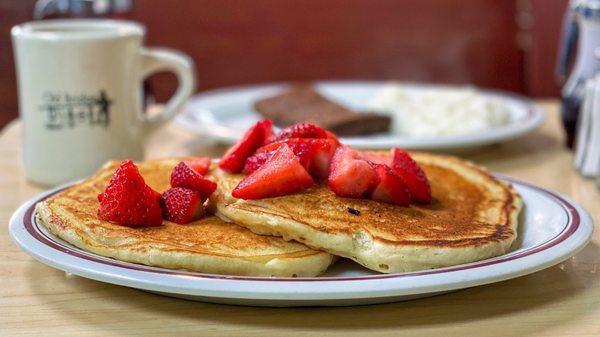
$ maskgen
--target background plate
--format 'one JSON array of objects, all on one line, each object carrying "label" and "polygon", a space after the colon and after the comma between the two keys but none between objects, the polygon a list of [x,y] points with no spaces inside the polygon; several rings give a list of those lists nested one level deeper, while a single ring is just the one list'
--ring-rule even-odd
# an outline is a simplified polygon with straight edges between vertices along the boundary
[{"label": "background plate", "polygon": [[[175,120],[176,124],[195,133],[213,138],[226,143],[235,143],[253,123],[260,119],[260,115],[254,110],[253,105],[256,100],[275,94],[285,88],[288,84],[268,84],[225,88],[209,91],[196,95],[190,99],[180,115]],[[382,134],[341,138],[342,142],[356,148],[368,148],[377,149],[397,146],[408,149],[427,149],[432,150],[455,149],[484,145],[509,140],[527,133],[538,127],[543,121],[544,113],[528,98],[507,92],[478,90],[483,95],[498,97],[504,101],[509,111],[509,123],[486,131],[456,135],[429,137],[413,137]],[[314,83],[318,90],[327,97],[344,105],[357,110],[367,109],[366,103],[388,82],[350,81],[322,81]],[[419,90],[435,88],[435,85],[422,85],[402,83],[410,90]]]}]

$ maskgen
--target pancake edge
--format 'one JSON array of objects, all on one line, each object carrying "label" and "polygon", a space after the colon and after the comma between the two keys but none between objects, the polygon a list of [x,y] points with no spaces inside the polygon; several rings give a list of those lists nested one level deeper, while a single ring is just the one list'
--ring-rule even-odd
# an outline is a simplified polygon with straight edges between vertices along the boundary
[{"label": "pancake edge", "polygon": [[486,242],[461,247],[409,244],[394,244],[390,242],[374,239],[368,234],[362,231],[349,235],[341,233],[331,233],[315,230],[297,221],[279,215],[274,212],[258,212],[237,208],[235,201],[228,203],[228,199],[237,200],[232,197],[227,198],[219,189],[211,196],[211,200],[215,206],[217,215],[226,217],[260,235],[270,235],[283,237],[286,241],[293,240],[304,244],[311,248],[323,250],[335,255],[351,259],[367,268],[383,273],[395,273],[416,271],[446,267],[474,262],[494,257],[508,253],[517,237],[518,218],[523,206],[523,200],[512,186],[494,177],[486,170],[468,161],[459,159],[452,156],[435,154],[434,157],[461,163],[485,177],[501,185],[510,196],[509,201],[504,205],[503,209],[506,214],[506,226],[510,227],[514,235],[506,239],[492,238],[486,238]]},{"label": "pancake edge", "polygon": [[325,272],[337,257],[322,251],[318,251],[313,254],[299,256],[271,255],[267,258],[202,254],[195,252],[187,252],[182,250],[175,252],[166,252],[151,245],[142,252],[134,249],[116,249],[105,245],[91,238],[84,238],[73,229],[73,225],[53,214],[47,203],[43,201],[35,205],[35,218],[53,234],[65,241],[85,251],[121,261],[156,267],[178,270],[184,270],[210,274],[265,277],[313,277]]}]

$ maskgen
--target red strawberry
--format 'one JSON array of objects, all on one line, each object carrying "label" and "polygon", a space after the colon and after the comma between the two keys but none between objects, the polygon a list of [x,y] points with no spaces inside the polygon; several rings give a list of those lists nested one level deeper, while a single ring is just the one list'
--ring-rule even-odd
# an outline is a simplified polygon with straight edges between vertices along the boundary
[{"label": "red strawberry", "polygon": [[287,144],[300,160],[300,162],[307,170],[312,155],[311,152],[311,148],[310,144],[303,142],[296,142],[294,138],[289,140],[284,140],[270,143],[258,149],[252,156],[248,158],[242,172],[245,174],[250,174],[263,165],[283,144]]},{"label": "red strawberry", "polygon": [[135,165],[130,159],[122,162],[113,175],[103,193],[98,196],[100,203],[97,214],[100,219],[131,227],[152,226],[158,226],[162,224],[162,219],[159,201],[159,194],[147,185]]},{"label": "red strawberry", "polygon": [[407,186],[403,179],[388,166],[381,164],[372,164],[378,176],[378,182],[370,195],[371,199],[396,205],[403,206],[408,206],[411,200],[411,197]]},{"label": "red strawberry", "polygon": [[312,176],[319,178],[323,178],[327,177],[331,159],[337,145],[333,140],[325,139],[291,138],[274,142],[266,145],[258,149],[255,154],[248,159],[244,168],[243,173],[248,174],[262,166],[273,153],[283,144],[287,144],[300,159],[301,164],[307,169]]},{"label": "red strawberry", "polygon": [[431,189],[427,178],[424,172],[418,164],[408,153],[397,148],[392,149],[393,158],[392,167],[397,174],[405,181],[408,187],[414,201],[421,203],[429,203],[431,200]]},{"label": "red strawberry", "polygon": [[205,175],[209,170],[210,165],[212,161],[210,157],[195,157],[182,161],[185,163],[191,168],[195,171],[199,173],[201,175]]},{"label": "red strawberry", "polygon": [[310,144],[311,146],[310,160],[308,168],[310,174],[317,178],[326,178],[328,177],[331,161],[336,149],[340,144],[331,139],[305,139],[304,141]]},{"label": "red strawberry", "polygon": [[308,123],[298,123],[283,129],[278,133],[270,137],[267,142],[270,143],[282,140],[293,138],[328,138],[328,132],[314,124]]},{"label": "red strawberry", "polygon": [[359,153],[361,158],[372,163],[386,165],[391,167],[392,163],[392,156],[380,152],[374,151],[360,151]]},{"label": "red strawberry", "polygon": [[268,160],[262,166],[242,180],[235,188],[232,192],[232,196],[236,198],[247,199],[257,199],[281,196],[295,193],[303,190],[313,185],[314,182],[312,178],[301,164],[299,159],[290,148],[287,144],[282,144]]},{"label": "red strawberry", "polygon": [[337,136],[333,133],[327,130],[325,130],[325,132],[327,136],[326,138],[331,140],[335,142],[336,146],[336,147],[340,145],[341,145]]},{"label": "red strawberry", "polygon": [[242,173],[247,175],[255,171],[263,165],[272,155],[275,151],[269,151],[265,150],[261,151],[262,148],[259,148],[256,153],[251,156],[247,159],[243,169]]},{"label": "red strawberry", "polygon": [[[306,141],[313,140],[311,139],[300,139],[296,138],[294,139],[290,139],[283,141],[279,144],[278,148],[282,146],[284,142],[293,152],[299,159],[301,164],[304,168],[308,170],[310,162],[314,154],[314,149],[311,143]],[[278,142],[271,144],[277,144]]]},{"label": "red strawberry", "polygon": [[273,124],[271,120],[264,120],[258,123],[262,123],[261,126],[263,130],[264,135],[263,136],[263,141],[260,145],[259,147],[267,144],[269,139],[273,136],[273,128],[272,126]]},{"label": "red strawberry", "polygon": [[179,187],[191,189],[200,192],[204,200],[210,196],[215,191],[217,187],[216,183],[203,177],[184,162],[181,162],[175,166],[171,174],[170,182],[172,187]]},{"label": "red strawberry", "polygon": [[203,198],[200,192],[190,189],[178,187],[174,187],[169,189],[163,193],[162,198],[163,214],[166,220],[180,224],[185,224],[198,219],[204,215],[205,211],[203,203]]},{"label": "red strawberry", "polygon": [[328,184],[331,190],[337,195],[343,197],[359,198],[368,194],[376,185],[378,181],[378,176],[373,167],[366,161],[361,159],[359,154],[348,146],[342,145],[337,148],[331,161],[330,174],[329,172]]},{"label": "red strawberry", "polygon": [[220,168],[230,173],[239,173],[243,168],[247,158],[251,156],[258,148],[265,144],[268,137],[271,137],[272,133],[272,122],[268,120],[257,122],[257,123],[247,131],[239,142],[233,146],[224,154],[219,163]]}]

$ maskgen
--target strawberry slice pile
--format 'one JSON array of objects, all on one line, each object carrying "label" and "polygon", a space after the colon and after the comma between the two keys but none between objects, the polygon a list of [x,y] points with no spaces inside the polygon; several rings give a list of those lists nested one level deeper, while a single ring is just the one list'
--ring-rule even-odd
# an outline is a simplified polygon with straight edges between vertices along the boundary
[{"label": "strawberry slice pile", "polygon": [[158,226],[162,224],[163,218],[176,223],[183,224],[199,219],[206,213],[204,204],[207,199],[218,187],[215,183],[203,177],[204,173],[208,172],[211,162],[210,158],[193,158],[182,162],[175,166],[170,177],[171,187],[161,195],[146,184],[137,167],[131,160],[123,161],[113,175],[104,192],[98,195],[99,202],[98,215],[100,219],[131,227]]},{"label": "strawberry slice pile", "polygon": [[[310,123],[301,123],[287,127],[274,135],[271,121],[265,120],[257,123],[245,133],[241,141],[228,150],[218,163],[220,168],[231,173],[242,173],[246,175],[232,191],[232,197],[244,199],[258,199],[276,197],[300,192],[314,185],[316,180],[326,178],[329,187],[337,196],[351,198],[365,198],[400,206],[407,206],[412,202],[424,204],[431,202],[431,190],[428,179],[420,166],[408,153],[397,148],[392,148],[390,156],[377,152],[357,151],[340,143],[336,136],[330,132]],[[162,225],[162,219],[181,224],[197,220],[205,214],[205,202],[218,186],[203,176],[209,169],[212,159],[203,157],[184,160],[174,167],[170,179],[171,187],[161,195],[146,184],[132,160],[123,161],[113,175],[104,192],[99,195],[98,218],[130,227]]]},{"label": "strawberry slice pile", "polygon": [[[431,190],[428,179],[420,166],[408,153],[397,148],[392,148],[390,157],[377,152],[357,151],[340,143],[336,136],[330,132],[310,123],[295,124],[274,134],[271,121],[265,120],[257,123],[246,132],[241,140],[226,152],[218,164],[221,169],[230,173],[242,173],[246,175],[232,191],[232,197],[244,199],[258,199],[276,197],[300,192],[314,185],[316,180],[326,178],[329,187],[337,196],[351,198],[365,198],[400,206],[407,206],[412,202],[424,204],[431,202]],[[202,176],[208,172],[211,162],[210,158],[203,157],[187,159],[175,166],[170,177],[171,187],[161,195],[146,184],[132,160],[123,161],[113,175],[104,192],[99,195],[98,218],[130,227],[155,226],[162,225],[162,218],[182,225],[198,219],[205,214],[205,202],[216,189],[218,185]]]},{"label": "strawberry slice pile", "polygon": [[299,192],[315,184],[315,180],[326,178],[330,189],[338,196],[352,198],[365,198],[401,206],[407,206],[412,202],[425,204],[431,202],[431,191],[428,180],[424,172],[408,153],[397,148],[391,149],[391,156],[371,151],[357,151],[340,143],[334,134],[311,123],[299,123],[283,129],[278,133],[273,133],[270,121],[261,121],[248,130],[241,141],[232,147],[223,157],[220,164],[221,169],[233,173],[242,173],[246,175],[231,193],[233,197],[244,199],[257,199],[280,196]]},{"label": "strawberry slice pile", "polygon": [[299,123],[283,129],[279,133],[273,134],[270,121],[261,121],[254,125],[244,136],[241,141],[232,147],[221,159],[220,168],[231,173],[242,173],[247,175],[231,194],[235,197],[245,199],[256,199],[279,196],[298,192],[315,184],[313,179],[323,179],[327,178],[332,157],[339,144],[337,137],[331,133],[313,124],[307,123]]},{"label": "strawberry slice pile", "polygon": [[162,224],[161,208],[159,202],[160,194],[147,185],[139,172],[137,166],[130,160],[121,162],[102,194],[97,195],[100,203],[97,214],[100,219],[131,227],[158,226]]}]

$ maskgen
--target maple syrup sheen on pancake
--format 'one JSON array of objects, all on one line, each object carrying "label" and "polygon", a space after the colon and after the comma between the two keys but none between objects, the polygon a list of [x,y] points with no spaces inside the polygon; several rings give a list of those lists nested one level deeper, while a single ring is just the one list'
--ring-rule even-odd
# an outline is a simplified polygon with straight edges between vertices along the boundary
[{"label": "maple syrup sheen on pancake", "polygon": [[[259,234],[281,236],[285,239],[299,241],[313,248],[324,250],[332,254],[352,259],[370,269],[385,273],[402,272],[436,268],[472,262],[507,253],[517,234],[517,219],[522,206],[521,198],[511,186],[495,178],[483,169],[463,160],[449,156],[424,153],[412,153],[413,157],[424,170],[430,182],[433,198],[431,204],[401,207],[370,200],[338,197],[322,182],[317,186],[296,194],[257,200],[244,200],[233,198],[230,192],[243,177],[218,170],[211,173],[219,187],[210,199],[216,206],[217,212]],[[358,215],[347,210],[357,210]]]}]

